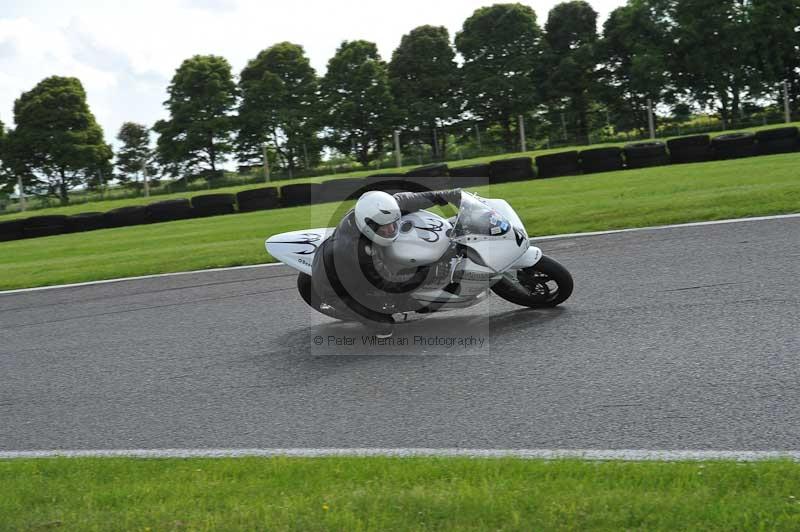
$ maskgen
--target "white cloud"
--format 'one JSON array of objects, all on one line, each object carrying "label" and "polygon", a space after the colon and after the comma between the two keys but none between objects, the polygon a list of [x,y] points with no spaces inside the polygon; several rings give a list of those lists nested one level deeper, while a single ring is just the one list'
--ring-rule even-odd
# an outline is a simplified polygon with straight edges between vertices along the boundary
[{"label": "white cloud", "polygon": [[[6,0],[0,19],[0,118],[9,126],[14,99],[48,75],[67,75],[79,77],[86,88],[90,106],[103,126],[108,139],[112,140],[122,122],[129,120],[150,124],[164,116],[163,103],[170,78],[183,60],[195,54],[217,54],[228,58],[236,74],[261,50],[277,42],[286,40],[302,44],[316,69],[322,74],[329,59],[343,40],[364,39],[376,42],[383,57],[388,59],[404,33],[421,24],[445,25],[453,36],[464,20],[478,7],[491,4],[494,0],[454,0],[435,2],[429,0],[385,1],[355,0],[351,1],[305,0],[278,3],[259,0],[142,0],[135,2],[120,0],[84,0],[80,2],[58,2],[54,0]],[[602,17],[625,0],[589,0]],[[555,0],[540,0],[531,3],[542,25]]]}]

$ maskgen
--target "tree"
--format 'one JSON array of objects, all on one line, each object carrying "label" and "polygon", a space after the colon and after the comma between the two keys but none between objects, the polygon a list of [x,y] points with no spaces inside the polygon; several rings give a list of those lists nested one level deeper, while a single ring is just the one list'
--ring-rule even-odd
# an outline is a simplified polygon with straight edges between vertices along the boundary
[{"label": "tree", "polygon": [[419,132],[424,141],[431,146],[434,156],[444,156],[446,145],[446,135],[435,135],[435,129],[457,118],[461,110],[458,100],[459,76],[458,66],[455,60],[455,53],[450,43],[449,33],[446,28],[426,25],[416,28],[402,37],[401,43],[394,52],[388,67],[389,78],[394,98],[405,127]]},{"label": "tree", "polygon": [[154,153],[150,146],[150,130],[144,125],[133,122],[125,122],[120,128],[117,138],[121,144],[116,157],[116,167],[118,171],[116,178],[123,184],[136,182],[142,174],[146,164],[148,176],[155,175],[156,169],[153,164]]},{"label": "tree", "polygon": [[365,168],[373,158],[382,155],[384,143],[396,124],[394,104],[389,85],[386,65],[381,59],[374,43],[359,40],[343,42],[330,62],[321,86],[326,112],[325,121],[329,129],[329,143],[341,153],[351,153]]},{"label": "tree", "polygon": [[570,117],[570,125],[574,129],[579,140],[587,141],[590,127],[588,114],[595,86],[595,80],[597,32],[597,14],[589,4],[582,0],[574,0],[556,5],[549,13],[545,28],[545,55],[544,92],[547,102],[555,104]]},{"label": "tree", "polygon": [[795,0],[751,0],[752,18],[759,71],[763,74],[764,80],[773,91],[784,81],[788,81],[790,95],[795,111],[800,110],[800,4]]},{"label": "tree", "polygon": [[648,127],[647,104],[648,99],[656,103],[670,99],[668,29],[658,9],[651,0],[630,0],[628,4],[612,11],[604,25],[602,38],[598,44],[599,78],[598,94],[615,117],[616,124],[623,129],[637,128],[644,130]]},{"label": "tree", "polygon": [[515,4],[498,4],[477,9],[464,23],[462,30],[456,35],[455,44],[458,51],[463,57],[463,81],[467,110],[473,115],[501,125],[504,143],[508,149],[513,149],[515,142],[514,127],[517,115],[532,111],[538,102],[535,75],[541,60],[541,30],[538,25],[535,12],[528,6]]},{"label": "tree", "polygon": [[750,21],[749,0],[671,0],[669,17],[672,21],[671,35],[672,49],[671,73],[677,86],[702,105],[717,107],[725,124],[734,123],[739,118],[743,100],[749,97],[756,97],[760,92],[760,75],[757,65],[755,29]]},{"label": "tree", "polygon": [[239,85],[241,97],[238,114],[237,149],[239,160],[243,162],[263,162],[262,146],[265,141],[276,152],[282,164],[291,174],[297,166],[305,167],[307,154],[309,167],[318,161],[321,145],[318,135],[319,125],[317,121],[318,103],[318,79],[302,47],[288,42],[281,42],[263,51],[242,70]]},{"label": "tree", "polygon": [[154,129],[158,134],[157,150],[160,161],[172,176],[178,176],[182,171],[194,174],[205,171],[216,177],[218,167],[232,150],[231,137],[235,124],[232,114],[236,104],[237,88],[232,77],[230,64],[222,57],[210,55],[198,55],[184,61],[177,70],[168,88],[169,99],[164,103],[170,114],[170,118],[156,122]]},{"label": "tree", "polygon": [[87,184],[100,170],[109,168],[113,154],[110,146],[104,142],[102,129],[97,123],[86,102],[86,94],[80,81],[76,78],[53,76],[45,79],[15,101],[14,110],[15,127],[5,140],[5,162],[14,175],[21,175],[26,186],[36,193],[59,197],[62,204],[67,204],[69,191],[76,186]]}]

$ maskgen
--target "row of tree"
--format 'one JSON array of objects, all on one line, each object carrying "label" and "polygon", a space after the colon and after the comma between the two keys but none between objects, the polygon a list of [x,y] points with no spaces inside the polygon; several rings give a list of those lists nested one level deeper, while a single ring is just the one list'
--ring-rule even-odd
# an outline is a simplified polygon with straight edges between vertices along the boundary
[{"label": "row of tree", "polygon": [[[529,127],[544,135],[563,129],[574,131],[578,140],[586,139],[592,129],[610,122],[620,129],[646,128],[648,99],[663,107],[692,107],[717,111],[724,122],[734,126],[748,104],[775,97],[778,85],[787,80],[795,107],[800,103],[800,3],[796,0],[632,0],[612,12],[599,33],[596,11],[584,0],[574,0],[555,5],[542,27],[531,7],[516,3],[479,8],[467,19],[453,41],[444,27],[421,26],[404,35],[388,63],[383,61],[374,42],[345,40],[330,60],[325,75],[319,78],[299,44],[277,43],[251,59],[235,80],[229,61],[219,56],[195,56],[181,63],[170,84],[165,105],[170,116],[152,126],[158,136],[156,150],[150,148],[150,131],[143,124],[127,123],[120,129],[115,178],[125,181],[145,171],[177,176],[218,174],[220,165],[233,154],[242,164],[261,164],[265,143],[271,163],[290,171],[317,166],[326,146],[365,165],[386,152],[394,129],[401,129],[403,143],[424,142],[435,156],[443,157],[448,143],[440,128],[477,120],[491,124],[505,149],[514,149],[518,115],[527,116]],[[35,189],[66,199],[69,188],[81,183],[91,185],[111,175],[111,150],[88,108],[79,80],[52,76],[21,96],[14,106],[15,128],[7,134],[0,153],[8,176],[22,176]],[[603,124],[594,123],[599,110],[603,109]]]}]

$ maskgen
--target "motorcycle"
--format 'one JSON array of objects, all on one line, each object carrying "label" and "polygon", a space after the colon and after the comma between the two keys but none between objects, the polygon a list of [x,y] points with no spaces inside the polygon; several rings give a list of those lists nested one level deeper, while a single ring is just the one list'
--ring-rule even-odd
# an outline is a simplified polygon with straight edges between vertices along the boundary
[{"label": "motorcycle", "polygon": [[[502,199],[484,199],[473,193],[463,191],[457,216],[446,218],[425,210],[405,214],[399,222],[400,229],[398,239],[384,250],[383,262],[399,268],[415,269],[423,266],[430,269],[425,282],[410,294],[415,303],[414,310],[388,307],[387,312],[397,314],[441,312],[473,306],[485,300],[491,291],[511,303],[532,308],[555,307],[569,298],[573,290],[573,280],[568,270],[531,243],[523,223],[510,205]],[[314,291],[311,279],[313,258],[320,246],[333,232],[334,228],[318,228],[278,234],[266,239],[265,246],[268,253],[288,266],[298,271],[297,287],[302,299],[316,310],[330,317],[347,320],[354,317],[338,302],[321,300]]]}]

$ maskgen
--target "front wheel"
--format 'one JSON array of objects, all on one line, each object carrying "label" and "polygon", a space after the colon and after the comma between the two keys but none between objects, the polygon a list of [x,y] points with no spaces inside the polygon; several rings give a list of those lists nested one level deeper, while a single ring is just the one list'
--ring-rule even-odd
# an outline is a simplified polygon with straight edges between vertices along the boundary
[{"label": "front wheel", "polygon": [[297,283],[297,288],[302,299],[311,307],[315,310],[331,318],[347,321],[352,320],[352,317],[342,312],[322,301],[317,293],[314,289],[311,276],[302,272],[298,274]]},{"label": "front wheel", "polygon": [[573,280],[568,270],[554,259],[544,256],[534,266],[515,271],[509,272],[492,287],[493,291],[502,298],[512,303],[533,308],[544,308],[555,307],[569,298],[573,290]]}]

